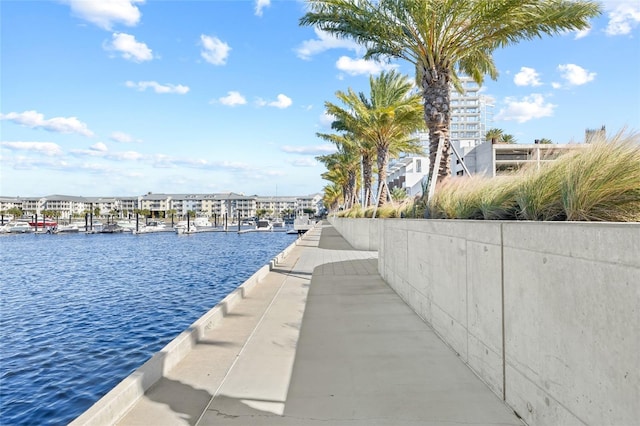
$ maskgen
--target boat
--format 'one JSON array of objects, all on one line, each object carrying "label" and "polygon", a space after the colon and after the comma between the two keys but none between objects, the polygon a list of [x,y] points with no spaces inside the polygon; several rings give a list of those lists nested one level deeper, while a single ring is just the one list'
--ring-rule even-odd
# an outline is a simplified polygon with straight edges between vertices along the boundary
[{"label": "boat", "polygon": [[270,232],[274,229],[270,221],[265,219],[261,219],[256,221],[256,223],[255,227],[248,229],[243,229],[238,231],[238,233],[259,232]]},{"label": "boat", "polygon": [[196,217],[191,223],[198,228],[198,229],[203,228],[213,227],[213,225],[209,220],[208,218],[204,217]]},{"label": "boat", "polygon": [[280,219],[277,219],[271,222],[272,228],[273,232],[274,231],[284,232],[288,230],[284,221]]},{"label": "boat", "polygon": [[66,225],[58,225],[55,229],[54,227],[53,233],[73,233],[78,232],[80,231],[80,227],[76,224],[70,224]]},{"label": "boat", "polygon": [[[126,220],[122,220],[116,222],[118,226],[122,228],[124,233],[125,232],[134,232],[136,229],[136,222],[134,221]],[[140,226],[137,227],[140,228]]]},{"label": "boat", "polygon": [[140,225],[138,231],[133,230],[132,232],[135,234],[142,234],[162,232],[174,232],[174,228],[166,225],[161,221],[151,221],[144,225]]},{"label": "boat", "polygon": [[31,233],[35,231],[35,230],[29,223],[25,222],[13,222],[4,226],[4,232],[9,233]]},{"label": "boat", "polygon": [[56,221],[49,219],[44,219],[46,220],[29,221],[28,224],[33,227],[35,227],[38,229],[43,229],[54,228],[58,225]]},{"label": "boat", "polygon": [[263,219],[261,219],[256,222],[256,225],[255,230],[258,231],[271,231],[273,230],[273,226],[269,220]]},{"label": "boat", "polygon": [[111,223],[103,226],[100,231],[97,232],[99,233],[106,234],[121,233],[125,230],[117,224],[113,223]]},{"label": "boat", "polygon": [[198,232],[196,226],[192,223],[188,221],[180,221],[179,223],[174,226],[175,232],[180,235],[186,234],[190,234]]}]

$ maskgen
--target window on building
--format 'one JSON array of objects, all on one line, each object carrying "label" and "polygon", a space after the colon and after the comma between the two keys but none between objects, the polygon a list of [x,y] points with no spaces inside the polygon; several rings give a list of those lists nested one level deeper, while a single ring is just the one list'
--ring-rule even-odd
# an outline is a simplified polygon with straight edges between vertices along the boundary
[{"label": "window on building", "polygon": [[418,159],[416,161],[416,173],[421,173],[421,161],[422,160]]}]

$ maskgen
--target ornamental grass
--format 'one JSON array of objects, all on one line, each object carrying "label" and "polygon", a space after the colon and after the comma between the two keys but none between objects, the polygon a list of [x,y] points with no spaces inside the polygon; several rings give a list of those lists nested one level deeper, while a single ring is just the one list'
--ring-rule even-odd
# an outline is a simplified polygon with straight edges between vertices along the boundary
[{"label": "ornamental grass", "polygon": [[621,132],[609,139],[595,140],[586,147],[564,154],[556,160],[530,166],[506,176],[490,178],[481,177],[449,178],[438,184],[434,196],[427,202],[422,198],[398,204],[388,204],[376,209],[369,207],[364,212],[359,205],[344,213],[345,217],[373,217],[374,209],[376,218],[404,217],[447,219],[522,220],[541,221],[587,221],[640,222],[640,134]]},{"label": "ornamental grass", "polygon": [[587,149],[567,161],[560,187],[561,203],[566,220],[579,221],[604,221],[621,222],[640,221],[640,135],[636,134],[629,136],[619,133],[608,141],[603,140],[595,142]]}]

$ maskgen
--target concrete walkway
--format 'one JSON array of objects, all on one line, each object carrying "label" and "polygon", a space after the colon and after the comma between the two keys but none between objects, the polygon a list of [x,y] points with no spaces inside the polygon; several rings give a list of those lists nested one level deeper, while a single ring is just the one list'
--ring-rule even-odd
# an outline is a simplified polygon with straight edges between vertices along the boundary
[{"label": "concrete walkway", "polygon": [[263,425],[523,425],[510,409],[481,382],[410,308],[386,285],[377,272],[377,252],[356,251],[327,223],[310,230],[287,257],[231,311],[201,339],[181,363],[149,390],[118,424],[123,425]]}]

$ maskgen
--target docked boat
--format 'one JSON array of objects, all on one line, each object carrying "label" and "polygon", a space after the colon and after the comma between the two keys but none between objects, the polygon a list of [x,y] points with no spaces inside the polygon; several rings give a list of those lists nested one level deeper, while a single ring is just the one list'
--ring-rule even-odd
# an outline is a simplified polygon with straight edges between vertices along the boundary
[{"label": "docked boat", "polygon": [[53,232],[56,233],[76,233],[80,231],[80,227],[76,224],[69,224],[67,225],[59,225],[55,228]]},{"label": "docked boat", "polygon": [[209,220],[208,218],[204,217],[197,217],[193,220],[192,224],[198,228],[198,229],[205,228],[213,227],[213,225]]},{"label": "docked boat", "polygon": [[288,230],[284,221],[280,219],[277,219],[271,222],[272,230],[274,231],[278,231],[283,232]]},{"label": "docked boat", "polygon": [[113,223],[111,223],[103,226],[102,228],[98,233],[106,234],[121,233],[125,230],[117,224]]},{"label": "docked boat", "polygon": [[256,221],[256,223],[255,227],[248,229],[243,229],[238,231],[238,233],[243,234],[241,233],[256,232],[270,232],[274,229],[270,221],[265,219],[261,219]]},{"label": "docked boat", "polygon": [[174,226],[175,232],[180,235],[186,234],[190,234],[198,232],[197,228],[194,223],[192,223],[188,221],[180,221],[179,223]]},{"label": "docked boat", "polygon": [[255,230],[258,231],[271,231],[273,230],[273,226],[269,220],[263,219],[261,219],[256,222],[256,225]]},{"label": "docked boat", "polygon": [[4,226],[4,232],[9,233],[31,233],[35,231],[35,230],[29,223],[25,222],[13,222]]},{"label": "docked boat", "polygon": [[144,225],[140,225],[138,231],[133,230],[133,234],[142,234],[162,232],[174,232],[173,228],[164,224],[164,222],[160,221],[151,221]]},{"label": "docked boat", "polygon": [[58,225],[56,221],[50,219],[46,219],[44,220],[31,221],[27,223],[32,227],[34,227],[37,229],[52,229],[56,227]]}]

